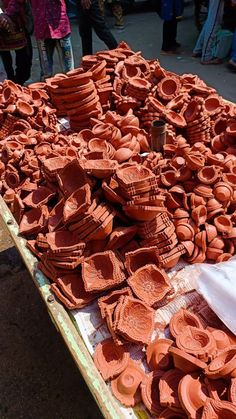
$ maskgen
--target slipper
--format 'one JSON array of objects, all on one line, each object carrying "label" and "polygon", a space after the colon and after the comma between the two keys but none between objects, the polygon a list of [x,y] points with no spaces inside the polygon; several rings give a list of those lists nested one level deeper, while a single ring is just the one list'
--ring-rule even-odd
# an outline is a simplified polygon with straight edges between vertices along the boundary
[{"label": "slipper", "polygon": [[161,50],[160,53],[162,55],[166,55],[166,56],[179,54],[176,50],[172,50],[164,51],[166,50]]},{"label": "slipper", "polygon": [[201,61],[201,64],[204,65],[212,65],[221,64],[222,62],[222,60],[218,58],[214,58],[216,59],[212,59],[207,61]]}]

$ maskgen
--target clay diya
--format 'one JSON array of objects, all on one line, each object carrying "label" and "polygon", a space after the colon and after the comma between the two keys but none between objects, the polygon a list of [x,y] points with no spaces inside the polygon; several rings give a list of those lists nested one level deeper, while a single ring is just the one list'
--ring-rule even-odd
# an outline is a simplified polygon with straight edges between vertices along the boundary
[{"label": "clay diya", "polygon": [[23,214],[20,224],[19,229],[20,234],[29,235],[35,234],[39,232],[46,226],[48,214],[48,211],[46,206],[42,206],[42,207],[32,209]]},{"label": "clay diya", "polygon": [[119,317],[117,323],[116,329],[119,334],[129,340],[133,342],[144,344],[149,344],[151,340],[151,336],[153,332],[154,326],[154,315],[155,311],[147,305],[139,300],[128,296],[125,296],[120,306]]},{"label": "clay diya", "polygon": [[169,324],[171,335],[176,338],[179,334],[183,333],[185,329],[187,326],[191,326],[196,328],[203,329],[202,323],[201,322],[198,316],[188,310],[184,309],[180,309],[178,312],[173,315],[170,321],[170,326]]},{"label": "clay diya", "polygon": [[113,378],[121,373],[127,367],[129,360],[129,354],[123,347],[115,345],[112,339],[106,339],[97,345],[93,356],[95,365],[101,374],[104,380],[106,381]]},{"label": "clay diya", "polygon": [[146,349],[146,352],[147,362],[149,366],[152,370],[157,370],[158,368],[162,370],[167,370],[171,368],[171,364],[172,364],[170,355],[169,354],[169,350],[172,345],[173,345],[173,341],[169,339],[157,339],[151,343]]},{"label": "clay diya", "polygon": [[64,222],[66,222],[70,221],[81,214],[85,213],[88,208],[90,207],[91,203],[91,192],[90,188],[88,184],[85,184],[85,185],[73,192],[70,196],[65,202],[63,210],[63,218]]},{"label": "clay diya", "polygon": [[188,374],[183,377],[179,383],[178,392],[179,399],[182,407],[190,418],[198,418],[201,413],[202,409],[206,402],[208,397],[208,392],[207,387],[204,382],[197,373],[191,373],[193,374]]},{"label": "clay diya", "polygon": [[205,371],[206,376],[210,378],[211,379],[217,379],[223,377],[232,377],[232,378],[236,377],[236,346],[232,346],[228,349],[224,350],[217,355],[206,368]]},{"label": "clay diya", "polygon": [[226,417],[226,418],[230,419],[234,419],[236,416],[236,406],[229,402],[223,401],[219,401],[209,398],[208,398],[205,404],[202,415],[202,419],[218,419]]},{"label": "clay diya", "polygon": [[223,331],[223,330],[211,328],[208,327],[207,330],[209,330],[212,334],[216,343],[217,349],[220,351],[225,349],[232,345],[231,344],[228,334]]},{"label": "clay diya", "polygon": [[156,304],[163,299],[166,294],[171,290],[171,288],[168,277],[163,270],[158,269],[155,265],[146,265],[136,270],[132,276],[127,279],[127,281],[133,291],[135,295],[147,304],[151,306]]},{"label": "clay diya", "polygon": [[219,233],[228,234],[231,232],[233,227],[232,222],[230,218],[230,216],[224,215],[220,215],[214,219],[214,223],[216,228]]},{"label": "clay diya", "polygon": [[171,346],[169,350],[170,355],[172,355],[175,368],[176,368],[182,371],[187,374],[190,373],[201,370],[203,370],[207,367],[206,363],[178,348]]},{"label": "clay diya", "polygon": [[124,370],[119,376],[111,381],[111,387],[113,395],[121,402],[124,406],[129,407],[135,406],[141,400],[141,396],[140,385],[144,377],[144,371],[142,371],[138,364],[133,361],[129,360],[127,367]]},{"label": "clay diya", "polygon": [[219,177],[220,175],[220,170],[218,169],[214,166],[205,166],[198,171],[197,176],[200,182],[207,184],[214,184]]},{"label": "clay diya", "polygon": [[157,87],[157,91],[159,96],[163,99],[169,101],[171,100],[177,95],[180,88],[180,85],[177,79],[178,78],[165,77],[158,83]]},{"label": "clay diya", "polygon": [[156,415],[158,415],[162,412],[163,408],[160,404],[159,391],[158,391],[160,379],[164,372],[160,371],[153,371],[152,373],[146,374],[144,379],[141,384],[141,394],[142,400],[147,409],[152,413]]},{"label": "clay diya", "polygon": [[57,231],[49,233],[46,236],[46,240],[50,249],[52,253],[62,253],[75,251],[83,251],[85,247],[85,243],[81,242],[76,234],[71,233],[73,232],[67,231]]},{"label": "clay diya", "polygon": [[131,252],[127,252],[125,255],[125,266],[129,274],[132,275],[139,269],[147,264],[150,264],[158,266],[159,263],[158,254],[156,247],[151,247],[147,248],[139,248],[136,250]]},{"label": "clay diya", "polygon": [[176,340],[176,344],[178,348],[196,356],[200,359],[204,361],[210,360],[215,356],[216,352],[216,345],[213,336],[206,330],[190,326],[186,326],[183,332],[177,335]]},{"label": "clay diya", "polygon": [[96,253],[82,261],[82,278],[84,282],[85,289],[87,292],[91,292],[109,289],[114,287],[121,283],[125,280],[125,275],[123,269],[123,265],[119,259],[118,259],[113,251],[105,251],[107,252]]},{"label": "clay diya", "polygon": [[161,405],[164,407],[168,407],[176,411],[181,410],[182,410],[182,408],[179,400],[178,391],[178,387],[181,380],[184,376],[183,372],[177,369],[171,369],[163,374],[159,381],[160,401]]}]

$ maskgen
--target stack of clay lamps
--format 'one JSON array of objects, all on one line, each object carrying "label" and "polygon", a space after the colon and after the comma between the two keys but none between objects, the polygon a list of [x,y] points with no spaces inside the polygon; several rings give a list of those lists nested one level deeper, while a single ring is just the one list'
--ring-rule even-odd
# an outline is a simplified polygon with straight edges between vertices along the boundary
[{"label": "stack of clay lamps", "polygon": [[36,84],[32,85],[32,89],[20,86],[9,80],[6,80],[0,84],[0,141],[4,140],[8,135],[21,132],[24,133],[31,129],[35,129],[38,131],[52,132],[56,131],[57,118],[56,117],[56,110],[49,105],[49,95]]},{"label": "stack of clay lamps", "polygon": [[[118,346],[110,339],[106,339],[97,345],[94,355],[94,361],[104,380],[111,382],[111,388],[114,396],[126,407],[132,407],[142,401],[149,413],[159,418],[211,418],[236,417],[235,379],[236,371],[236,337],[229,331],[221,328],[217,329],[205,325],[199,317],[186,309],[180,309],[171,319],[169,326],[172,339],[162,338],[157,338],[146,346],[146,361],[150,372],[145,372],[143,366],[137,361],[132,360],[131,355],[126,345]],[[118,304],[124,298],[132,298],[127,296],[129,289],[125,288],[115,295],[100,299],[99,305],[102,317],[109,313],[112,302],[118,300]]]}]

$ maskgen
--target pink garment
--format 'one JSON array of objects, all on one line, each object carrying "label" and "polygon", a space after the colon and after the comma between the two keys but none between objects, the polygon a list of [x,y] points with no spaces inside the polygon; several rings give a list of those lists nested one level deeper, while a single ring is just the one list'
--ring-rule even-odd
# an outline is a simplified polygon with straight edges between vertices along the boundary
[{"label": "pink garment", "polygon": [[[34,21],[34,33],[37,40],[42,40],[50,38],[55,39],[61,39],[67,35],[71,32],[70,23],[66,11],[66,7],[65,0],[31,0],[32,10]],[[18,13],[24,2],[24,0],[5,0],[8,4],[6,8],[6,13],[12,17]]]}]

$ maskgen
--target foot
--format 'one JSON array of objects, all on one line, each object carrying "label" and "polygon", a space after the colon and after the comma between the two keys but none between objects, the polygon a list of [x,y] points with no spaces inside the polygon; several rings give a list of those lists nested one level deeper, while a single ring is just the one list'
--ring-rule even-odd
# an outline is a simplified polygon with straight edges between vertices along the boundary
[{"label": "foot", "polygon": [[120,30],[124,30],[125,26],[123,25],[121,25],[115,24],[114,27],[115,25],[115,29]]},{"label": "foot", "polygon": [[236,71],[236,61],[232,59],[230,59],[228,63],[228,66],[235,71]]},{"label": "foot", "polygon": [[192,57],[197,58],[201,57],[201,53],[199,52],[193,52],[192,55]]},{"label": "foot", "polygon": [[166,56],[171,55],[176,55],[177,53],[177,51],[175,50],[161,50],[160,54],[163,55],[168,55]]},{"label": "foot", "polygon": [[221,64],[222,62],[222,60],[218,58],[213,58],[213,59],[206,61],[201,61],[201,64],[204,65],[212,65]]}]

